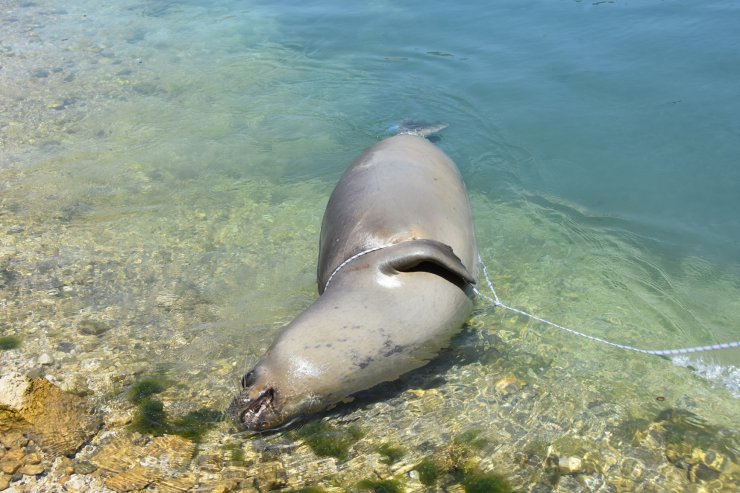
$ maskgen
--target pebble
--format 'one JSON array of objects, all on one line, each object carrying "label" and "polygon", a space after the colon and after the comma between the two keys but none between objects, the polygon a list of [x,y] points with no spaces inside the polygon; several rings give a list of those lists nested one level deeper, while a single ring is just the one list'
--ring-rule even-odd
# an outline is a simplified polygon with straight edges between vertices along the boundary
[{"label": "pebble", "polygon": [[43,465],[39,464],[27,464],[20,468],[19,472],[24,475],[31,476],[35,476],[43,473],[47,469]]},{"label": "pebble", "polygon": [[0,434],[0,441],[5,448],[9,449],[13,449],[25,447],[29,440],[19,431],[11,431]]},{"label": "pebble", "polygon": [[45,78],[49,76],[49,71],[44,69],[39,69],[37,70],[36,70],[31,73],[32,77],[37,78]]},{"label": "pebble", "polygon": [[108,325],[101,321],[89,319],[81,321],[78,326],[78,329],[81,334],[88,335],[93,335],[97,336],[106,332],[111,329]]},{"label": "pebble", "polygon": [[0,473],[0,491],[7,489],[9,486],[10,480],[10,476]]},{"label": "pebble", "polygon": [[50,355],[48,353],[44,353],[38,357],[37,362],[39,365],[48,366],[53,364],[54,362],[54,358]]},{"label": "pebble", "polygon": [[17,411],[22,407],[26,391],[30,385],[29,379],[17,372],[11,372],[0,378],[0,405],[12,410]]},{"label": "pebble", "polygon": [[25,463],[28,464],[32,465],[36,465],[41,463],[41,459],[39,455],[37,453],[33,452],[25,456]]},{"label": "pebble", "polygon": [[502,394],[507,395],[512,394],[517,392],[527,384],[527,383],[510,374],[505,376],[501,379],[495,383],[495,387],[496,391]]},{"label": "pebble", "polygon": [[84,475],[93,473],[97,470],[97,466],[96,466],[90,462],[86,461],[80,461],[74,463],[74,473]]},{"label": "pebble", "polygon": [[558,461],[558,469],[561,474],[579,474],[582,470],[582,460],[577,457],[560,457]]},{"label": "pebble", "polygon": [[7,458],[3,458],[5,459],[0,463],[0,472],[8,475],[12,475],[21,467],[21,462],[16,460],[7,460]]}]

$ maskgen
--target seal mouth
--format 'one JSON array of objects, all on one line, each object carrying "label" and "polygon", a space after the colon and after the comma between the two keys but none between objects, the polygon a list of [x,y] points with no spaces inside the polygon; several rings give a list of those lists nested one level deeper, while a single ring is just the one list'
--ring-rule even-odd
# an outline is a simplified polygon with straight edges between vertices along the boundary
[{"label": "seal mouth", "polygon": [[240,415],[240,420],[245,423],[253,422],[257,420],[262,413],[272,404],[274,397],[274,390],[270,388],[264,392],[250,403],[242,412]]},{"label": "seal mouth", "polygon": [[271,407],[275,397],[275,389],[269,388],[262,393],[256,398],[252,400],[238,413],[236,421],[238,426],[253,429],[261,429],[266,417],[265,414]]}]

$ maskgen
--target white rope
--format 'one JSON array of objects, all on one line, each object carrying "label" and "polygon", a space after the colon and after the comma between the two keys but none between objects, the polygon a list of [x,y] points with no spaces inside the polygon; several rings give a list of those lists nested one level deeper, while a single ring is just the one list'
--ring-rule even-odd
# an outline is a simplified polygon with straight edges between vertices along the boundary
[{"label": "white rope", "polygon": [[328,288],[330,283],[336,274],[344,267],[349,263],[358,258],[365,255],[370,253],[387,247],[387,245],[381,245],[383,246],[374,247],[363,251],[351,256],[341,263],[332,273],[329,277],[324,287],[324,292]]},{"label": "white rope", "polygon": [[[488,287],[493,295],[493,298],[483,293],[477,287],[472,286],[474,292],[489,301],[495,307],[499,307],[578,336],[614,347],[640,353],[661,356],[681,355],[690,353],[740,347],[740,342],[733,342],[686,348],[674,349],[648,350],[621,344],[583,333],[550,321],[519,309],[505,304],[499,299],[486,267],[479,255],[478,262],[482,269],[482,272]],[[352,261],[367,254],[386,248],[389,245],[381,245],[360,252],[346,259],[330,275],[324,287],[325,292],[332,280],[339,271]]]},{"label": "white rope", "polygon": [[740,347],[740,342],[733,342],[686,348],[676,349],[650,350],[642,349],[626,345],[616,343],[597,337],[582,333],[573,329],[560,325],[524,311],[507,305],[500,301],[488,274],[486,267],[479,256],[478,261],[481,266],[484,277],[489,288],[493,295],[493,298],[483,293],[473,286],[473,289],[476,294],[486,299],[496,307],[500,307],[518,314],[540,322],[575,335],[611,346],[644,354],[664,356],[688,354],[690,353]]}]

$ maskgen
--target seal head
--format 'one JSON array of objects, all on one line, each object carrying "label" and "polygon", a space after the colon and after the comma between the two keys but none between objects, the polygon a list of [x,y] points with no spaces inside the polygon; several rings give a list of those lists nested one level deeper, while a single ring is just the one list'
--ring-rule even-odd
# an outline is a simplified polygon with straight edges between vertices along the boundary
[{"label": "seal head", "polygon": [[[358,256],[337,271],[319,299],[285,328],[252,371],[245,374],[241,381],[242,388],[227,410],[239,430],[261,431],[284,426],[303,416],[324,410],[353,394],[382,382],[394,380],[407,371],[423,366],[443,348],[465,319],[471,306],[471,287],[476,281],[449,246],[433,240],[414,240],[399,243]],[[419,294],[423,289],[428,299],[411,304],[405,300],[413,293]]]}]

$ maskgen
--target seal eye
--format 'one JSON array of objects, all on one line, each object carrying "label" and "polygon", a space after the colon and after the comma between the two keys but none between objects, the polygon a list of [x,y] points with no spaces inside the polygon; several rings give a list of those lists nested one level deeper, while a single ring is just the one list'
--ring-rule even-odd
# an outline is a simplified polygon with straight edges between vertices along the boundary
[{"label": "seal eye", "polygon": [[255,383],[256,377],[254,370],[252,370],[244,375],[241,380],[241,384],[242,388],[246,388],[249,387]]}]

